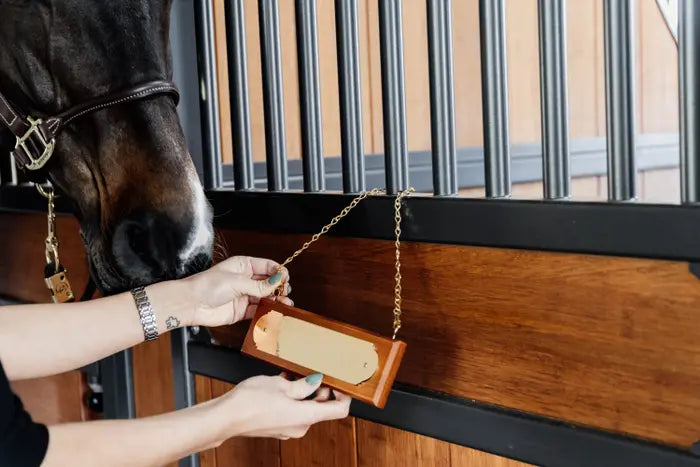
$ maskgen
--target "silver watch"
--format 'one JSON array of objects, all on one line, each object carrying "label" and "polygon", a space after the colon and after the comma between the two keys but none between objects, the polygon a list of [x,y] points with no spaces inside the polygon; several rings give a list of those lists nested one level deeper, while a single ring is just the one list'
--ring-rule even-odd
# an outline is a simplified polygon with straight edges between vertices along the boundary
[{"label": "silver watch", "polygon": [[144,287],[138,287],[131,290],[131,293],[134,299],[140,317],[140,321],[143,327],[144,337],[145,341],[150,341],[158,338],[158,333],[155,313],[149,300]]}]

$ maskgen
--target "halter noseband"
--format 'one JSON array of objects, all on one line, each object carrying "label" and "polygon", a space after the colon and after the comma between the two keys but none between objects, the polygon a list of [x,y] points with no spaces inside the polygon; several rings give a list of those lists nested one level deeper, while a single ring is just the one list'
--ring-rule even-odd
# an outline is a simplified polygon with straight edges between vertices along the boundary
[{"label": "halter noseband", "polygon": [[18,168],[32,171],[40,169],[47,163],[53,153],[55,146],[55,139],[62,129],[76,119],[93,112],[127,102],[145,99],[165,94],[171,96],[177,105],[179,98],[179,94],[176,87],[172,82],[161,80],[142,83],[126,89],[93,98],[87,101],[74,106],[56,115],[45,119],[24,116],[14,108],[0,92],[0,121],[16,136],[16,142],[13,154]]}]

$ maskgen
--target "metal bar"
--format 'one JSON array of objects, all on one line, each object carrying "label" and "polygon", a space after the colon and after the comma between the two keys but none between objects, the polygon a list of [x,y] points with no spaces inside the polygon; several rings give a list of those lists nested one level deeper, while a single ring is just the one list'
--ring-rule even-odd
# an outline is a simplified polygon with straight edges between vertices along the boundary
[{"label": "metal bar", "polygon": [[548,199],[561,199],[570,197],[571,193],[567,79],[566,44],[566,0],[538,0],[540,64],[540,82],[542,133],[544,197]]},{"label": "metal bar", "polygon": [[394,194],[408,188],[408,155],[406,126],[403,32],[401,0],[383,0],[378,2],[382,88],[382,95],[386,188],[388,194]]},{"label": "metal bar", "polygon": [[[700,245],[697,234],[700,230],[700,210],[690,205],[660,205],[629,203],[595,203],[560,201],[535,201],[416,197],[406,200],[410,220],[402,228],[402,239],[406,241],[538,250],[651,258],[696,262],[700,262]],[[216,228],[273,231],[283,234],[310,234],[350,202],[351,195],[287,193],[282,194],[225,192],[211,191],[206,194],[214,207]],[[393,219],[386,214],[392,209],[393,197],[374,197],[363,201],[361,209],[350,213],[329,235],[391,240],[394,235]],[[516,225],[517,229],[503,228]]]},{"label": "metal bar", "polygon": [[194,2],[195,14],[195,29],[197,45],[197,51],[198,71],[200,79],[200,104],[203,152],[203,181],[206,189],[215,189],[223,185],[222,164],[222,156],[218,98],[217,71],[215,53],[215,41],[213,11],[213,5],[211,1]]},{"label": "metal bar", "polygon": [[[449,442],[540,465],[600,466],[607,465],[638,467],[672,466],[685,467],[700,467],[700,458],[688,451],[610,432],[580,426],[512,409],[499,407],[397,383],[391,390],[386,407],[381,409],[355,401],[351,404],[350,415]],[[236,384],[250,377],[261,374],[274,375],[280,371],[265,363],[246,357],[236,350],[193,343],[190,347],[190,370],[195,373]]]},{"label": "metal bar", "polygon": [[[189,329],[185,328],[175,329],[171,334],[171,345],[174,395],[174,404],[176,410],[190,407],[196,404],[195,388],[194,383],[194,375],[189,371],[188,338]],[[178,467],[199,467],[200,463],[199,455],[195,453],[180,459],[178,463]]]},{"label": "metal bar", "polygon": [[604,33],[606,109],[608,156],[608,199],[615,201],[635,200],[637,193],[635,147],[635,106],[634,21],[634,5],[637,0],[604,0]]},{"label": "metal bar", "polygon": [[680,0],[679,5],[679,77],[680,107],[681,187],[681,199],[683,203],[700,203],[700,33],[700,4],[695,0]]},{"label": "metal bar", "polygon": [[303,175],[304,191],[309,192],[319,192],[325,190],[325,179],[322,126],[321,104],[317,28],[316,0],[296,0],[296,20],[300,103]]},{"label": "metal bar", "polygon": [[342,148],[343,188],[345,193],[357,193],[365,190],[365,173],[364,160],[361,81],[359,62],[360,64],[357,0],[335,0],[336,31],[338,62],[341,140]]},{"label": "metal bar", "polygon": [[508,101],[505,18],[505,0],[479,0],[480,39],[481,47],[481,67],[483,122],[485,161],[485,188],[486,196],[492,198],[507,197],[511,195]]},{"label": "metal bar", "polygon": [[455,122],[452,32],[452,0],[427,0],[427,15],[430,91],[433,190],[435,195],[444,196],[451,196],[458,194],[457,175],[457,160],[455,138]]},{"label": "metal bar", "polygon": [[122,419],[135,418],[136,415],[135,410],[132,354],[130,349],[128,349],[110,356],[100,361],[100,373],[102,378],[103,396],[104,418],[109,419]]},{"label": "metal bar", "polygon": [[281,52],[279,22],[279,9],[277,0],[258,0],[259,13],[263,88],[263,98],[267,168],[267,185],[269,191],[282,191],[288,188],[286,145]]},{"label": "metal bar", "polygon": [[249,95],[246,46],[246,34],[244,4],[244,0],[230,0],[225,3],[227,50],[229,81],[229,90],[231,105],[231,111],[233,138],[233,166],[234,186],[236,190],[249,190],[254,189],[253,163]]}]

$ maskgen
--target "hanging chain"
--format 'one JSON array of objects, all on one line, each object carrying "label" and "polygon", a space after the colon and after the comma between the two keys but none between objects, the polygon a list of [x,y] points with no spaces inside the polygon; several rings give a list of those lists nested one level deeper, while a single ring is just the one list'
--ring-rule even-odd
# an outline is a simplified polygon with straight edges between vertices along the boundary
[{"label": "hanging chain", "polygon": [[55,194],[52,186],[45,187],[39,184],[35,184],[37,191],[48,200],[47,225],[47,236],[45,240],[45,255],[47,264],[53,264],[57,273],[60,269],[60,263],[58,250],[59,244],[56,234],[55,221],[55,205],[54,207]]},{"label": "hanging chain", "polygon": [[[398,193],[394,201],[395,239],[395,279],[394,298],[393,321],[393,339],[396,339],[397,334],[401,326],[402,284],[400,253],[401,217],[401,207],[403,198],[414,192],[413,187]],[[278,269],[280,271],[284,268],[320,238],[324,235],[364,199],[370,196],[374,196],[386,194],[386,190],[376,188],[369,191],[363,192],[352,200],[350,204],[346,207],[317,233],[313,235],[311,239],[305,243],[282,263]],[[284,282],[276,292],[278,295],[284,292]]]}]

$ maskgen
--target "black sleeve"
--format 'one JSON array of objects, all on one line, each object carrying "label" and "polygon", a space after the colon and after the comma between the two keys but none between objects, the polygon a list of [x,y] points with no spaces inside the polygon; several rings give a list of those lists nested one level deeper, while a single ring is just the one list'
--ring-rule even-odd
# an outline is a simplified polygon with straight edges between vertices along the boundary
[{"label": "black sleeve", "polygon": [[11,391],[9,383],[1,363],[0,364],[0,466],[7,467],[36,467],[42,463],[48,446],[48,429],[43,425],[34,423],[29,414],[24,410],[21,400]]}]

